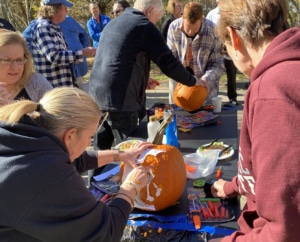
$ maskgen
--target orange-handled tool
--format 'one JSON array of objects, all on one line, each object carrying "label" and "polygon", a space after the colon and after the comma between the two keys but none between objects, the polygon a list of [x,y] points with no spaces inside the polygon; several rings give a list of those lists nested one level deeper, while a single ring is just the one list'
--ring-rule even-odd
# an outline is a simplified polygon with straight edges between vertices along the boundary
[{"label": "orange-handled tool", "polygon": [[193,204],[194,210],[191,211],[191,213],[193,221],[194,224],[196,229],[200,229],[201,225],[201,222],[199,210],[196,209],[194,200],[193,199]]},{"label": "orange-handled tool", "polygon": [[219,179],[220,179],[222,174],[222,170],[221,166],[220,166],[216,173],[216,178]]}]

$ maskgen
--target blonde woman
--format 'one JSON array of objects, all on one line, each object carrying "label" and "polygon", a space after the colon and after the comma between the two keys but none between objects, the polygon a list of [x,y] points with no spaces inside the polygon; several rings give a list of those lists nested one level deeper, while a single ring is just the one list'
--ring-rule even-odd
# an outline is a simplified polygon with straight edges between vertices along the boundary
[{"label": "blonde woman", "polygon": [[[6,229],[0,229],[0,239],[6,241],[12,240],[17,241],[119,241],[133,205],[133,200],[138,190],[145,186],[148,182],[147,170],[136,165],[135,161],[142,151],[149,147],[153,144],[144,142],[123,153],[114,150],[100,151],[85,151],[86,147],[90,145],[92,137],[98,126],[101,112],[93,99],[86,93],[79,89],[71,87],[62,87],[53,89],[45,94],[39,103],[25,100],[6,105],[0,108],[0,171],[1,175],[0,184],[0,193],[6,198],[0,200],[1,227]],[[78,172],[104,165],[114,160],[123,160],[127,166],[134,167],[109,205],[97,201],[90,191],[86,187]]]},{"label": "blonde woman", "polygon": [[161,29],[161,33],[163,34],[165,40],[167,41],[167,37],[169,26],[171,23],[173,21],[178,18],[182,16],[183,12],[183,6],[184,8],[183,0],[169,0],[167,5],[166,10],[169,15],[165,20],[162,25]]},{"label": "blonde woman", "polygon": [[47,90],[53,89],[48,81],[40,74],[33,72],[32,58],[27,48],[25,41],[22,36],[18,33],[0,28],[0,106],[15,101],[13,100],[26,99],[37,102]]}]

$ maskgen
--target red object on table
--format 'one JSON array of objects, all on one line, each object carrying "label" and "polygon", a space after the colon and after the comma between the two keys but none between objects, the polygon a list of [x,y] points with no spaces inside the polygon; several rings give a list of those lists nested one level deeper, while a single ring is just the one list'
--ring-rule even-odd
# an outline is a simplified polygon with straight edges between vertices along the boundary
[{"label": "red object on table", "polygon": [[216,176],[217,179],[220,179],[222,174],[222,170],[221,165],[217,171]]}]

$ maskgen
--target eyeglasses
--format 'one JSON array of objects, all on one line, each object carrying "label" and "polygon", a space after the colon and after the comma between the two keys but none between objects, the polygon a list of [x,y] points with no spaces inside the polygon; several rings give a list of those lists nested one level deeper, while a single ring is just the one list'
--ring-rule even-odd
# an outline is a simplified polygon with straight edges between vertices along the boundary
[{"label": "eyeglasses", "polygon": [[2,59],[0,58],[1,63],[4,65],[13,65],[11,64],[16,63],[18,65],[23,65],[27,62],[27,58],[19,58],[14,60],[10,59]]},{"label": "eyeglasses", "polygon": [[182,4],[178,4],[174,6],[176,7],[174,8],[183,9],[183,5]]},{"label": "eyeglasses", "polygon": [[116,15],[117,15],[125,10],[123,9],[121,10],[112,11],[111,14]]}]

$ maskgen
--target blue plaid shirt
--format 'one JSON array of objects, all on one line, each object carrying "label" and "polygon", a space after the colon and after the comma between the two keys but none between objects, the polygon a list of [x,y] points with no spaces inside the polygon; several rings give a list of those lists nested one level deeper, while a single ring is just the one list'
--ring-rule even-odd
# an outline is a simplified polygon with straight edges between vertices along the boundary
[{"label": "blue plaid shirt", "polygon": [[37,19],[37,23],[32,33],[32,38],[31,49],[34,62],[36,70],[44,76],[54,87],[65,86],[73,86],[72,80],[71,69],[71,65],[69,64],[76,63],[84,61],[83,60],[82,50],[74,51],[68,50],[66,42],[59,26],[58,26],[48,19],[42,19]]},{"label": "blue plaid shirt", "polygon": [[[205,103],[210,103],[212,97],[217,96],[219,84],[219,80],[225,69],[224,64],[223,56],[221,55],[222,43],[215,34],[214,29],[214,25],[211,21],[204,19],[202,25],[201,29],[194,39],[188,38],[185,33],[181,31],[182,26],[183,22],[182,18],[178,18],[171,23],[169,27],[167,38],[167,44],[171,50],[174,55],[179,59],[184,66],[189,66],[193,71],[195,76],[205,81],[204,83],[208,88],[209,92]],[[189,45],[193,46],[192,47],[192,54],[193,58],[191,63],[186,63],[186,55]]]}]

